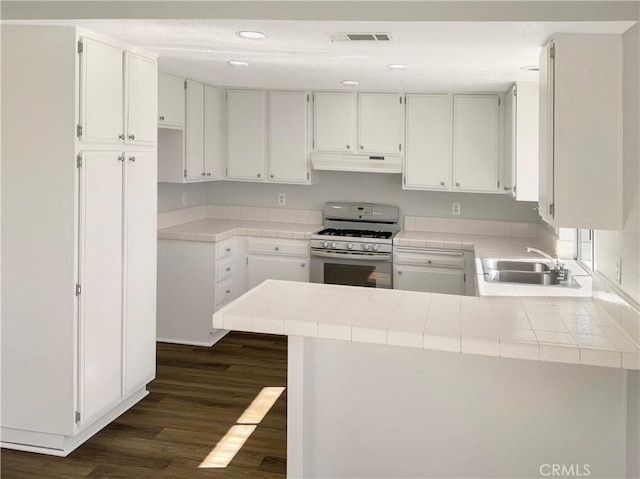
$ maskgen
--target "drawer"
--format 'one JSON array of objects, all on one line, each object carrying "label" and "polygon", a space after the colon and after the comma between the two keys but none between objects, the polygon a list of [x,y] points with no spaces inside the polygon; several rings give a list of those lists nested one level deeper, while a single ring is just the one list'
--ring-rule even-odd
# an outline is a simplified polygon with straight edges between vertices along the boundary
[{"label": "drawer", "polygon": [[233,282],[230,280],[223,283],[219,283],[216,288],[216,297],[215,302],[216,306],[217,306],[224,302],[229,300],[229,299],[233,298],[234,292]]},{"label": "drawer", "polygon": [[226,258],[232,257],[235,250],[235,241],[226,241],[216,245],[216,257],[218,260]]},{"label": "drawer", "polygon": [[248,240],[247,248],[248,253],[261,254],[267,254],[308,257],[309,252],[309,242],[301,240],[294,240],[272,239],[260,238],[258,239],[252,239]]},{"label": "drawer", "polygon": [[216,269],[217,270],[216,275],[216,282],[221,282],[229,278],[233,277],[235,270],[234,258],[229,258],[222,261],[218,262]]},{"label": "drawer", "polygon": [[448,268],[464,269],[464,251],[434,250],[415,250],[403,249],[397,248],[394,253],[394,264],[418,265]]}]

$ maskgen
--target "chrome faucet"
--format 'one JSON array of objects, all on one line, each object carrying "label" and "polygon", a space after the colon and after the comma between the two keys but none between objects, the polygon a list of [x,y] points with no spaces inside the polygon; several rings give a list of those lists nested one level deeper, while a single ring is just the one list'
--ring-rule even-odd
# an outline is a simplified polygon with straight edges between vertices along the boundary
[{"label": "chrome faucet", "polygon": [[539,254],[552,262],[553,266],[553,272],[560,281],[565,281],[569,279],[569,271],[564,264],[560,262],[557,256],[553,257],[543,251],[536,248],[526,247],[526,252],[533,252]]}]

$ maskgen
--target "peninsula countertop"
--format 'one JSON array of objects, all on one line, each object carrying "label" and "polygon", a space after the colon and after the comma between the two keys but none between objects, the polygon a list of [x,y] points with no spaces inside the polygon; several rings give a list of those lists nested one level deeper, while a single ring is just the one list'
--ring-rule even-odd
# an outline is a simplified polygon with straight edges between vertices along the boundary
[{"label": "peninsula countertop", "polygon": [[508,358],[640,370],[640,349],[591,298],[533,297],[472,297],[346,286],[268,280],[213,314],[213,327],[219,329],[342,340]]}]

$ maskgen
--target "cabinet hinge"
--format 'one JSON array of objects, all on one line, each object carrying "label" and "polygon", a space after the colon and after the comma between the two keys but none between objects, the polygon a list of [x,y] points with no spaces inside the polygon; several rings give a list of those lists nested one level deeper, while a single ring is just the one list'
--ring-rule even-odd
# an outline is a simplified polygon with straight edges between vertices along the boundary
[{"label": "cabinet hinge", "polygon": [[498,106],[502,105],[501,104],[501,99],[502,98],[498,97]]},{"label": "cabinet hinge", "polygon": [[402,104],[402,97],[399,97],[399,103]]},{"label": "cabinet hinge", "polygon": [[248,265],[248,257],[246,257],[246,265]]},{"label": "cabinet hinge", "polygon": [[184,178],[187,178],[187,169],[184,169],[184,173],[182,174],[184,174]]},{"label": "cabinet hinge", "polygon": [[79,411],[76,411],[75,414],[75,421],[76,423],[80,423],[81,419],[81,415]]},{"label": "cabinet hinge", "polygon": [[463,280],[465,283],[467,279],[466,278],[466,273],[463,273]]},{"label": "cabinet hinge", "polygon": [[405,186],[406,184],[406,176],[403,176],[403,182]]},{"label": "cabinet hinge", "polygon": [[553,42],[550,46],[550,50],[549,54],[550,58],[555,59],[555,45]]},{"label": "cabinet hinge", "polygon": [[401,146],[401,144],[399,144],[399,151],[402,151]]},{"label": "cabinet hinge", "polygon": [[79,40],[78,43],[77,50],[78,54],[79,54],[83,52],[83,44],[81,40]]},{"label": "cabinet hinge", "polygon": [[498,180],[497,183],[497,187],[499,190],[500,186],[500,180]]},{"label": "cabinet hinge", "polygon": [[550,204],[549,207],[549,213],[553,218],[555,214],[555,209],[554,204]]},{"label": "cabinet hinge", "polygon": [[77,126],[76,134],[77,132],[77,137],[81,137],[82,135],[82,130],[83,130],[81,125],[79,123]]},{"label": "cabinet hinge", "polygon": [[225,176],[228,176],[228,168],[226,168],[225,171]]},{"label": "cabinet hinge", "polygon": [[187,80],[184,80],[184,88],[186,91],[187,87]]},{"label": "cabinet hinge", "polygon": [[307,94],[307,102],[311,101],[310,100],[310,96],[311,95]]},{"label": "cabinet hinge", "polygon": [[315,149],[315,142],[313,139],[312,144],[312,148]]},{"label": "cabinet hinge", "polygon": [[310,175],[308,171],[307,173],[307,180],[311,179],[310,178]]},{"label": "cabinet hinge", "polygon": [[517,85],[514,85],[513,90],[513,96],[516,97],[517,97]]},{"label": "cabinet hinge", "polygon": [[75,295],[78,296],[81,294],[81,286],[80,284],[76,284],[75,289]]},{"label": "cabinet hinge", "polygon": [[77,160],[76,165],[77,163],[77,168],[80,168],[82,165],[82,157],[79,153],[77,156]]}]

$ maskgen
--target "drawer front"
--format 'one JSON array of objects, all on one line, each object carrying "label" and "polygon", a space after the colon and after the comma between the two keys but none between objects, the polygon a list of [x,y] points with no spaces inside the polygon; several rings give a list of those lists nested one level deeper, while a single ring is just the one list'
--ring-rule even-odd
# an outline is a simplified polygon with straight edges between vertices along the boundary
[{"label": "drawer front", "polygon": [[221,282],[229,278],[233,277],[235,271],[234,258],[230,258],[225,260],[218,263],[216,267],[217,271],[216,276],[216,282]]},{"label": "drawer front", "polygon": [[225,281],[227,282],[217,284],[216,298],[215,302],[217,306],[233,298],[234,292],[233,281]]},{"label": "drawer front", "polygon": [[268,254],[294,256],[302,256],[307,257],[309,253],[309,243],[306,241],[284,240],[270,240],[262,238],[263,239],[252,239],[248,241],[248,253],[261,254]]},{"label": "drawer front", "polygon": [[219,260],[232,257],[235,250],[235,243],[232,241],[227,241],[216,245],[216,258]]},{"label": "drawer front", "polygon": [[460,251],[428,250],[419,251],[413,250],[406,250],[396,249],[394,257],[394,264],[419,265],[446,268],[464,269],[464,252]]}]

